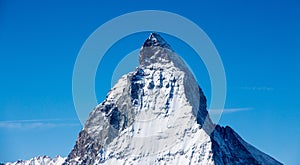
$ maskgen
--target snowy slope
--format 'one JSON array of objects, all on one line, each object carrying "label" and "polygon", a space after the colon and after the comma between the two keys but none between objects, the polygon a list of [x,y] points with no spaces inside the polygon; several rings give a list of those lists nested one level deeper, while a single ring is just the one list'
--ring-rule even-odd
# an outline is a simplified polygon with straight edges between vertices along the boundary
[{"label": "snowy slope", "polygon": [[[84,127],[80,133],[75,145],[64,164],[280,164],[276,160],[256,149],[245,141],[229,127],[224,127],[214,125],[210,119],[206,107],[206,99],[201,89],[193,76],[183,61],[175,53],[170,46],[162,37],[155,33],[152,33],[142,46],[139,59],[140,65],[135,71],[123,76],[109,92],[105,100],[94,109],[90,114],[86,122]],[[216,129],[211,133],[207,130],[212,130],[216,126]]]},{"label": "snowy slope", "polygon": [[64,162],[66,158],[60,157],[62,156],[57,156],[54,158],[53,159],[47,156],[40,156],[32,158],[29,160],[19,160],[13,163],[7,163],[4,165],[60,165],[64,163],[62,162]]}]

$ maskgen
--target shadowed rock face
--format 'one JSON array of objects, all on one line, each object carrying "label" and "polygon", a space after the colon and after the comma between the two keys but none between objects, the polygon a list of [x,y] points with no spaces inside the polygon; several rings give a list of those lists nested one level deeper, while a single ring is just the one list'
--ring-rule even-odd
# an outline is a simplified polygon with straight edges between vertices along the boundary
[{"label": "shadowed rock face", "polygon": [[[165,164],[250,164],[281,164],[272,158],[256,149],[242,140],[240,136],[229,127],[223,127],[214,125],[210,119],[206,108],[206,98],[204,94],[193,76],[181,58],[174,52],[169,44],[158,34],[152,33],[142,46],[139,57],[140,65],[135,71],[123,76],[109,92],[105,100],[94,109],[90,114],[82,130],[79,135],[75,145],[64,164]],[[210,134],[206,133],[210,130],[216,126],[216,129]]]}]

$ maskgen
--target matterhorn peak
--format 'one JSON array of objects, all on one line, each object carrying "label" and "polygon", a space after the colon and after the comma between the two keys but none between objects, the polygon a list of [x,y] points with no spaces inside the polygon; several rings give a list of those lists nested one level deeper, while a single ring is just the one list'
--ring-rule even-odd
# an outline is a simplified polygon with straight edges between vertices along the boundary
[{"label": "matterhorn peak", "polygon": [[157,63],[165,64],[171,62],[171,58],[170,55],[173,51],[174,52],[170,45],[157,33],[151,33],[144,43],[140,51],[140,55],[139,60],[141,65],[146,66]]},{"label": "matterhorn peak", "polygon": [[140,65],[136,70],[123,76],[108,93],[105,100],[97,106],[92,111],[78,137],[73,149],[64,163],[64,165],[76,165],[87,164],[91,165],[106,164],[209,164],[213,165],[234,164],[281,164],[269,156],[256,149],[247,143],[236,133],[229,127],[223,127],[213,124],[208,113],[206,103],[206,98],[202,90],[199,86],[193,75],[184,62],[171,48],[169,44],[157,33],[151,33],[142,46],[139,57]]}]

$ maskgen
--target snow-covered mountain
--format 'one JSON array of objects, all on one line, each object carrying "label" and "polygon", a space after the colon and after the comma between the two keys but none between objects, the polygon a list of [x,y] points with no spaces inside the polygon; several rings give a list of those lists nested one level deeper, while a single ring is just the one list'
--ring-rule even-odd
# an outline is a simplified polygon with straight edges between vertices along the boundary
[{"label": "snow-covered mountain", "polygon": [[47,156],[40,156],[32,158],[29,160],[19,160],[13,163],[7,163],[4,165],[60,165],[64,162],[66,158],[60,157],[62,156],[57,156],[53,158],[53,159]]},{"label": "snow-covered mountain", "polygon": [[227,164],[257,164],[276,165],[281,163],[260,151],[246,142],[235,132],[228,126],[224,127],[214,124],[210,119],[206,105],[206,98],[204,94],[190,71],[181,58],[176,54],[168,43],[158,34],[152,33],[142,46],[139,58],[140,65],[133,71],[123,76],[108,93],[106,99],[91,112],[83,128],[79,134],[76,144],[66,159],[59,156],[52,159],[46,156],[38,156],[26,161],[20,160],[13,163],[6,163],[6,165],[73,165],[86,164],[90,165],[97,164],[201,164],[205,165],[210,164],[220,165]]},{"label": "snow-covered mountain", "polygon": [[174,52],[169,44],[158,34],[152,33],[142,46],[139,58],[140,65],[134,71],[123,76],[108,93],[106,99],[91,112],[79,136],[73,149],[64,163],[65,165],[84,164],[206,164],[282,164],[260,151],[246,142],[235,132],[229,126],[223,127],[213,124],[209,117],[206,107],[206,98],[195,79],[181,58]]}]

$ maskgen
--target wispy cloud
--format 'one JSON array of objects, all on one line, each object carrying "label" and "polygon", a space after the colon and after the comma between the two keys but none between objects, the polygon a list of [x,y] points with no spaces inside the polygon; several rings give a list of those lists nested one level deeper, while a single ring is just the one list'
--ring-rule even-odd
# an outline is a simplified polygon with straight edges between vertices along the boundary
[{"label": "wispy cloud", "polygon": [[29,129],[42,128],[46,128],[63,127],[67,127],[78,126],[81,124],[75,121],[78,121],[74,119],[35,119],[33,120],[16,120],[4,121],[0,121],[0,128],[13,129]]},{"label": "wispy cloud", "polygon": [[214,114],[227,113],[232,113],[246,111],[253,110],[253,108],[249,107],[245,107],[243,108],[233,108],[219,109],[210,109],[209,112],[210,114]]},{"label": "wispy cloud", "polygon": [[273,87],[263,86],[247,86],[243,87],[240,87],[240,89],[244,90],[259,91],[265,91],[269,92],[270,91],[274,91],[274,88]]}]

